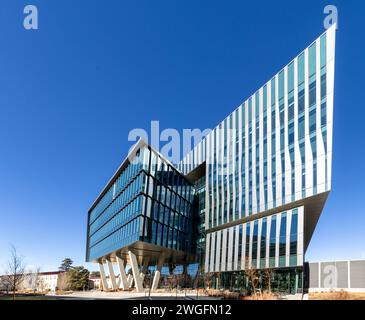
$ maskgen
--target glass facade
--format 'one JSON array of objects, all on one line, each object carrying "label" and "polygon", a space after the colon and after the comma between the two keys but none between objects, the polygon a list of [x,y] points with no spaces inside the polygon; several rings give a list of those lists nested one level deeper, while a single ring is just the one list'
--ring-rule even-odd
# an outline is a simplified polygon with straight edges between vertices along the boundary
[{"label": "glass facade", "polygon": [[197,249],[192,244],[192,231],[194,187],[181,173],[158,154],[147,146],[143,146],[136,152],[134,158],[125,162],[120,171],[115,176],[102,195],[89,212],[88,224],[87,255],[87,261],[94,261],[138,241],[145,242],[173,250],[191,252]]},{"label": "glass facade", "polygon": [[[335,50],[335,28],[330,28],[266,83],[212,130],[201,143],[183,158],[178,167],[186,174],[204,163],[207,171],[206,194],[206,247],[205,270],[212,272],[221,272],[241,270],[246,266],[258,268],[283,268],[303,266],[304,255],[319,216],[321,208],[304,214],[310,208],[324,204],[331,187],[334,66]],[[304,233],[306,223],[308,227]]]},{"label": "glass facade", "polygon": [[[174,251],[192,254],[201,271],[208,273],[221,273],[220,282],[233,287],[242,280],[242,271],[248,268],[263,269],[274,268],[277,273],[278,289],[287,275],[290,286],[297,288],[304,262],[304,255],[331,186],[334,69],[335,47],[335,28],[331,27],[228,116],[185,156],[176,168],[146,144],[135,153],[133,161],[125,161],[89,211],[87,242],[87,260],[94,261],[137,242],[143,242]],[[203,173],[195,175],[204,166]],[[290,270],[283,273],[279,270]]]},{"label": "glass facade", "polygon": [[[294,294],[303,292],[303,268],[292,268],[288,269],[274,269],[269,278],[264,270],[258,270],[257,274],[259,279],[256,288],[262,290],[262,291],[270,289],[271,292],[284,293],[289,293]],[[244,295],[252,294],[252,288],[249,279],[243,271],[235,271],[233,272],[222,272],[213,274],[211,280],[211,287],[217,289],[234,291],[239,292]]]},{"label": "glass facade", "polygon": [[[187,167],[199,165],[201,161],[206,161],[209,174],[207,189],[209,196],[209,207],[207,211],[209,218],[208,228],[215,228],[244,217],[250,216],[323,192],[329,191],[328,157],[326,156],[328,136],[327,124],[328,116],[326,100],[328,95],[326,70],[327,66],[326,33],[315,42],[261,88],[212,131],[206,138],[209,142],[205,144],[206,160],[194,150],[179,164],[184,173],[188,173]],[[324,174],[318,173],[319,163]],[[318,59],[322,64],[317,64]]]},{"label": "glass facade", "polygon": [[[244,270],[253,268],[258,269],[289,267],[298,267],[303,265],[303,248],[298,246],[298,242],[303,243],[303,232],[302,228],[304,213],[304,207],[300,207],[278,213],[233,227],[213,232],[207,234],[207,250],[206,255],[209,259],[206,262],[206,269],[212,272]],[[222,266],[218,264],[216,259],[210,259],[212,250],[216,250],[220,252],[227,250],[227,246],[230,247],[230,238],[238,241],[232,241],[233,248],[232,252],[228,251],[232,263]],[[224,231],[228,232],[226,237],[220,236]],[[233,250],[236,245],[239,250]],[[287,232],[289,225],[290,227],[289,232]],[[215,239],[213,247],[213,239]]]},{"label": "glass facade", "polygon": [[206,244],[205,221],[205,192],[206,178],[207,177],[203,176],[197,180],[194,184],[195,188],[195,201],[194,206],[195,204],[194,211],[196,212],[194,221],[197,228],[193,235],[193,244],[196,244],[197,261],[202,268],[204,267],[205,255]]}]

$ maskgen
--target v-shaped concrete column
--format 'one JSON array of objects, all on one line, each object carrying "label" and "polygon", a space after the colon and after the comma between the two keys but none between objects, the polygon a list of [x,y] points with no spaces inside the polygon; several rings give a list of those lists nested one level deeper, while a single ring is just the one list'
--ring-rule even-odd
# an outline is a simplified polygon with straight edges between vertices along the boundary
[{"label": "v-shaped concrete column", "polygon": [[106,258],[109,272],[109,277],[111,281],[111,285],[113,290],[117,290],[117,285],[115,276],[113,267],[112,262],[110,259],[111,258]]},{"label": "v-shaped concrete column", "polygon": [[133,276],[134,281],[136,289],[137,292],[141,292],[143,291],[143,287],[142,280],[140,276],[140,274],[137,260],[136,255],[132,252],[130,251],[128,252],[129,256],[131,265]]},{"label": "v-shaped concrete column", "polygon": [[131,288],[133,284],[133,279],[134,281],[133,276],[134,275],[128,274],[127,280],[127,284],[128,288]]},{"label": "v-shaped concrete column", "polygon": [[161,254],[158,261],[157,267],[155,271],[155,272],[151,289],[154,290],[156,290],[158,287],[159,282],[160,278],[161,270],[164,263],[165,258],[163,254]]},{"label": "v-shaped concrete column", "polygon": [[128,287],[127,278],[125,270],[124,260],[122,259],[121,255],[117,255],[116,257],[117,263],[119,268],[120,278],[118,285],[118,287],[123,288],[121,289],[126,290],[130,287]]},{"label": "v-shaped concrete column", "polygon": [[103,263],[99,262],[99,267],[101,279],[101,283],[104,291],[106,291],[110,288],[108,288],[108,284],[107,282],[104,268]]}]

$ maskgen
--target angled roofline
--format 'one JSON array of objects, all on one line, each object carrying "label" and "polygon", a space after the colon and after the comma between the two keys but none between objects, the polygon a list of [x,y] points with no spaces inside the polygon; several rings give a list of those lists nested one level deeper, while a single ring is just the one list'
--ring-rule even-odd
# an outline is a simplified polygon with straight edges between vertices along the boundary
[{"label": "angled roofline", "polygon": [[251,94],[248,95],[246,99],[242,102],[232,111],[225,116],[222,121],[221,121],[211,129],[211,132],[204,136],[200,142],[195,145],[192,149],[182,156],[182,158],[179,163],[179,165],[182,165],[184,160],[188,154],[197,148],[199,144],[201,144],[205,139],[206,141],[207,137],[223,123],[234,113],[238,110],[241,106],[244,107],[245,103],[249,101],[250,98],[255,97],[253,96],[269,83],[288,66],[295,61],[295,59],[305,52],[305,50],[312,46],[319,39],[333,28],[337,29],[337,23],[334,23],[334,24],[323,32],[318,36],[296,55],[286,64],[270,77],[268,81],[264,82],[260,87]]},{"label": "angled roofline", "polygon": [[130,149],[127,155],[121,163],[115,172],[106,184],[102,190],[94,201],[90,208],[88,210],[89,215],[90,213],[93,210],[97,204],[102,198],[106,193],[108,189],[112,186],[119,175],[123,170],[130,162],[131,157],[134,157],[136,152],[141,148],[143,147],[147,147],[152,151],[159,155],[163,160],[163,161],[167,163],[171,166],[180,174],[185,177],[184,173],[175,165],[171,163],[168,159],[150,145],[144,139],[140,138]]}]

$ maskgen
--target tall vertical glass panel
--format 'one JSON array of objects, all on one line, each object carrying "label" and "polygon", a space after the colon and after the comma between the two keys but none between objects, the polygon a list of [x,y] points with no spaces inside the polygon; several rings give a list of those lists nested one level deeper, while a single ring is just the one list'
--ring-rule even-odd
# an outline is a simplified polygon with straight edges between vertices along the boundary
[{"label": "tall vertical glass panel", "polygon": [[275,267],[276,248],[276,232],[277,220],[277,216],[275,215],[276,216],[272,216],[271,222],[270,233],[270,248],[269,252],[270,256],[269,261],[269,266],[271,267]]},{"label": "tall vertical glass panel", "polygon": [[286,256],[286,231],[287,217],[286,213],[282,213],[281,218],[280,229],[279,248],[279,267],[281,267],[285,266]]}]

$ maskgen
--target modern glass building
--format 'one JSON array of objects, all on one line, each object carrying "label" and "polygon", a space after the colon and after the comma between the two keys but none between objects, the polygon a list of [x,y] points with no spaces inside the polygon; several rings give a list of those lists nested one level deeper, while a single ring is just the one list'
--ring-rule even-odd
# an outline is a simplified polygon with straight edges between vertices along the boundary
[{"label": "modern glass building", "polygon": [[[275,280],[295,292],[302,288],[304,257],[316,225],[331,188],[335,38],[336,26],[332,26],[228,116],[185,156],[176,169],[147,145],[134,148],[144,160],[136,167],[125,162],[89,210],[87,260],[101,260],[134,243],[132,251],[144,255],[143,246],[166,252],[165,256],[177,262],[190,263],[195,261],[200,264],[200,271],[213,277],[213,286],[237,289],[247,285],[245,270],[274,270]],[[118,201],[121,194],[130,188],[130,192]],[[130,168],[126,178],[118,178]],[[157,165],[153,157],[160,159],[161,166]],[[121,208],[115,219],[110,217]]]},{"label": "modern glass building", "polygon": [[134,278],[119,284],[112,280],[113,290],[120,286],[125,289],[134,281],[138,291],[142,290],[143,275],[140,277],[140,265],[144,266],[144,272],[149,265],[158,265],[158,270],[155,282],[157,287],[159,273],[164,263],[176,264],[193,262],[196,249],[192,244],[193,236],[193,207],[194,189],[192,183],[186,178],[167,160],[141,140],[136,145],[100,194],[90,209],[88,215],[87,247],[86,260],[100,263],[101,273],[104,278],[104,288],[108,288],[103,265],[106,261],[114,279],[113,262],[117,262],[122,274],[125,269],[125,263],[131,264]]}]

